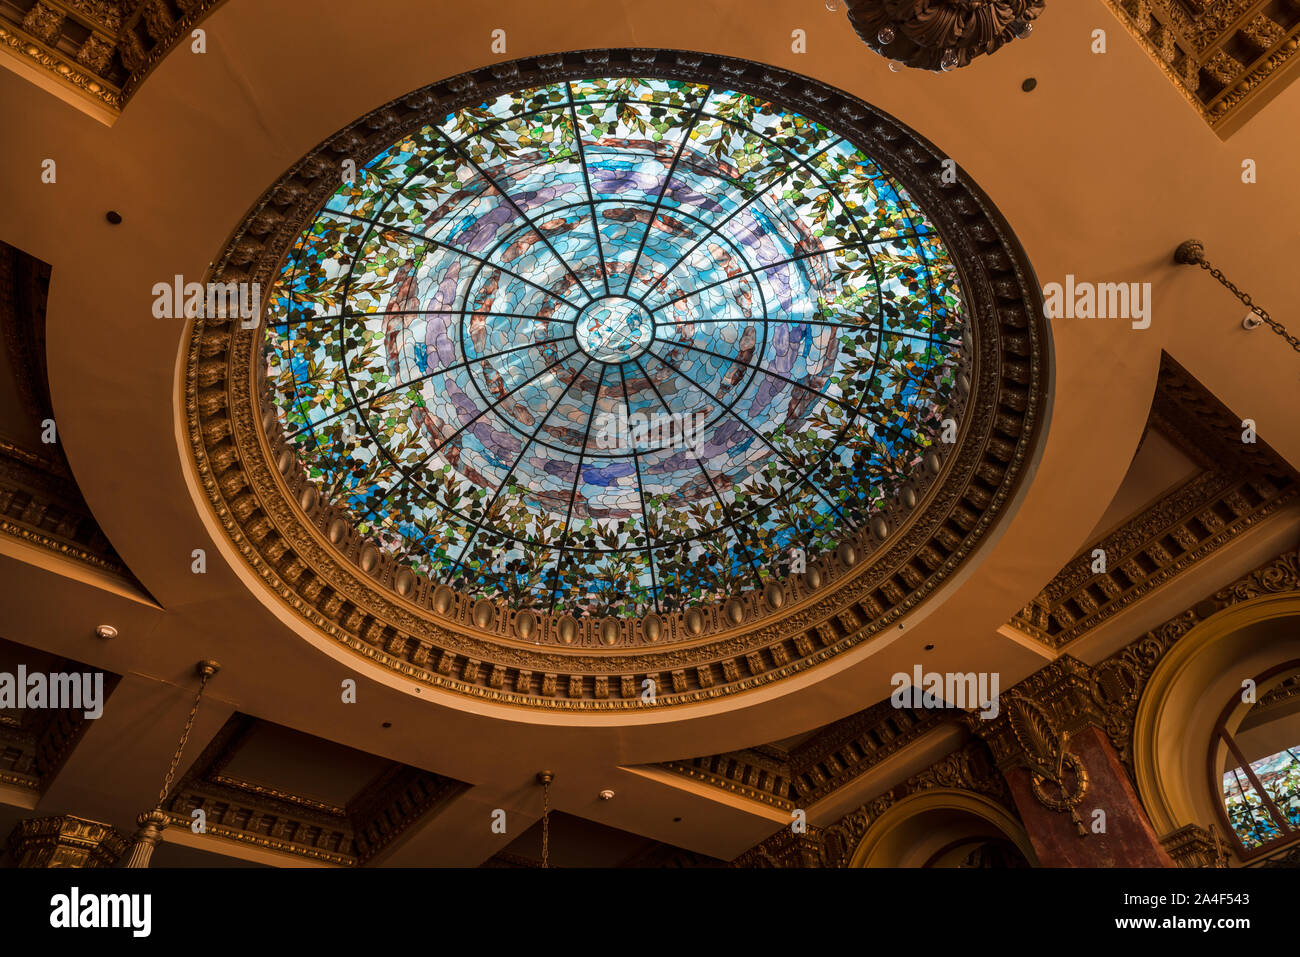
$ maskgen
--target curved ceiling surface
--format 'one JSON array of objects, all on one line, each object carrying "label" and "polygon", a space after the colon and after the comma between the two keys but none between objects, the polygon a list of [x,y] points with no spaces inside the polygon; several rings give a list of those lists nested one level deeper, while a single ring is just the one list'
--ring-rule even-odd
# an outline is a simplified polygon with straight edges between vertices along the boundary
[{"label": "curved ceiling surface", "polygon": [[787,576],[791,565],[830,551],[900,494],[949,419],[960,420],[963,301],[956,267],[935,226],[902,186],[867,153],[827,124],[726,86],[667,77],[576,77],[473,100],[401,138],[344,179],[292,245],[272,289],[266,314],[267,385],[283,430],[326,500],[348,509],[356,526],[432,583],[550,613],[640,615],[716,600]]}]

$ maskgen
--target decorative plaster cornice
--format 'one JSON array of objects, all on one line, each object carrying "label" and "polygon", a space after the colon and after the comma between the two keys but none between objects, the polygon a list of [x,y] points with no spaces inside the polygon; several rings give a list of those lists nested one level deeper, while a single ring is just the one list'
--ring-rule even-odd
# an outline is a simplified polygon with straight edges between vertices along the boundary
[{"label": "decorative plaster cornice", "polygon": [[1179,639],[1194,627],[1224,608],[1264,595],[1300,590],[1300,552],[1288,552],[1280,555],[1149,632],[1091,668],[1093,696],[1103,718],[1103,726],[1129,772],[1133,776],[1133,732],[1139,700],[1147,682],[1160,661]]},{"label": "decorative plaster cornice", "polygon": [[[1057,730],[1075,732],[1091,725],[1105,731],[1124,765],[1133,775],[1133,732],[1139,701],[1147,682],[1162,658],[1184,634],[1222,609],[1264,595],[1300,590],[1300,552],[1285,552],[1145,634],[1092,667],[1065,654],[1012,688],[1007,695],[1029,699],[1044,710]],[[970,727],[987,739],[1000,767],[1041,765],[1042,753],[1033,756],[1010,728],[1010,715],[1007,710],[992,722],[969,720]]]},{"label": "decorative plaster cornice", "polygon": [[1293,4],[1278,4],[1265,0],[1104,0],[1109,8],[1210,126],[1222,134],[1245,120],[1276,86],[1284,67],[1291,63],[1300,47],[1300,9]]},{"label": "decorative plaster cornice", "polygon": [[[991,722],[968,716],[967,726],[984,740],[972,742],[831,825],[796,835],[786,827],[736,859],[735,866],[766,867],[845,866],[870,824],[898,800],[929,787],[948,787],[984,794],[1015,812],[1000,771],[1019,766],[1043,777],[1045,785],[1062,778],[1059,797],[1046,790],[1044,804],[1066,812],[1074,791],[1082,798],[1087,786],[1086,769],[1071,767],[1060,773],[1070,754],[1061,755],[1061,732],[1075,733],[1091,725],[1105,732],[1132,777],[1133,730],[1139,699],[1158,663],[1185,633],[1224,608],[1268,594],[1300,590],[1300,552],[1286,552],[1230,584],[1092,667],[1065,654],[1008,690],[1003,697],[1008,706]],[[1208,830],[1192,827],[1165,836],[1162,840],[1173,858],[1186,867],[1220,866],[1216,841]]]},{"label": "decorative plaster cornice", "polygon": [[732,864],[738,867],[846,867],[870,825],[895,804],[912,795],[939,788],[966,791],[992,799],[1018,819],[1005,781],[992,763],[984,746],[978,742],[971,742],[842,817],[833,824],[822,828],[809,827],[807,833],[795,834],[790,826],[784,828],[740,856]]},{"label": "decorative plaster cornice", "polygon": [[885,701],[825,727],[787,753],[771,747],[745,749],[728,753],[662,763],[659,767],[732,793],[788,810],[810,806],[831,794],[949,718],[938,711],[896,707]]},{"label": "decorative plaster cornice", "polygon": [[165,807],[173,826],[189,828],[194,822],[193,811],[201,809],[205,816],[205,834],[339,866],[362,866],[429,810],[459,793],[466,786],[452,779],[393,762],[342,808],[271,786],[253,783],[225,773],[226,768],[258,726],[258,719],[236,713],[223,727],[168,796]]},{"label": "decorative plaster cornice", "polygon": [[1180,867],[1195,868],[1222,868],[1228,866],[1229,854],[1227,845],[1216,831],[1192,824],[1179,829],[1161,838],[1161,844],[1172,858]]},{"label": "decorative plaster cornice", "polygon": [[57,867],[92,868],[114,867],[128,848],[128,840],[112,826],[71,815],[27,819],[17,824],[9,836],[6,853],[16,867],[52,868]]},{"label": "decorative plaster cornice", "polygon": [[[0,783],[39,794],[46,789],[91,725],[92,719],[86,718],[84,711],[72,709],[25,710],[0,717],[0,750],[6,752],[5,768],[0,769]],[[50,669],[54,672],[68,673],[92,670],[79,663],[62,659]],[[118,680],[118,676],[105,673],[105,701],[110,696]]]},{"label": "decorative plaster cornice", "polygon": [[188,41],[195,26],[225,0],[40,0],[25,11],[0,4],[0,50],[45,73],[113,114],[119,114],[155,66],[181,41]]},{"label": "decorative plaster cornice", "polygon": [[[1264,443],[1242,443],[1240,420],[1170,357],[1164,354],[1149,424],[1172,440],[1183,452],[1203,466],[1203,470],[1114,531],[1089,544],[1010,622],[1011,626],[1057,650],[1088,633],[1186,571],[1202,565],[1227,544],[1296,498],[1300,485],[1293,470]],[[1096,574],[1092,569],[1097,548],[1106,554],[1107,570]]]}]

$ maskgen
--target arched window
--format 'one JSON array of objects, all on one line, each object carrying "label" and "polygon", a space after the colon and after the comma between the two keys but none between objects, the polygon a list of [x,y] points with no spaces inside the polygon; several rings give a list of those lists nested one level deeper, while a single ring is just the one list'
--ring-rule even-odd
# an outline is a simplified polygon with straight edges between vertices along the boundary
[{"label": "arched window", "polygon": [[1215,729],[1210,755],[1212,782],[1216,790],[1221,818],[1243,860],[1255,859],[1291,843],[1300,842],[1300,661],[1291,661],[1257,677],[1227,704]]}]

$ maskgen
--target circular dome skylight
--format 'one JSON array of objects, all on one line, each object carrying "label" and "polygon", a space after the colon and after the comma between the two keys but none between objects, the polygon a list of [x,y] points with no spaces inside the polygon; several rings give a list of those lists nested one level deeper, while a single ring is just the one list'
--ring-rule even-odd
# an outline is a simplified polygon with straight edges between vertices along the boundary
[{"label": "circular dome skylight", "polygon": [[495,63],[406,94],[362,116],[315,147],[265,190],[215,258],[209,280],[259,286],[261,323],[195,315],[186,336],[184,430],[212,533],[250,574],[258,596],[312,642],[330,641],[354,652],[356,668],[382,668],[455,707],[461,698],[563,714],[673,707],[746,692],[829,662],[910,615],[969,559],[1008,513],[1039,446],[1051,380],[1041,292],[1025,254],[990,200],[937,148],[873,106],[810,78],[736,58],[663,50],[586,50]]},{"label": "circular dome skylight", "polygon": [[350,511],[359,532],[382,543],[428,582],[546,612],[641,615],[711,601],[781,580],[861,528],[906,489],[914,500],[927,451],[962,419],[957,381],[963,364],[963,296],[954,265],[935,227],[890,174],[835,129],[752,94],[684,80],[619,77],[554,82],[488,97],[441,116],[383,151],[335,190],[288,253],[269,298],[265,352],[268,386],[283,432],[326,500]]}]

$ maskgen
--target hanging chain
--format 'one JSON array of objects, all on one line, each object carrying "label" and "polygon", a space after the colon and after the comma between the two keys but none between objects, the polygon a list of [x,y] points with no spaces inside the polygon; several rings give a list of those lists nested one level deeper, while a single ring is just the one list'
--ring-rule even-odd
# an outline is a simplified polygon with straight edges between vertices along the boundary
[{"label": "hanging chain", "polygon": [[543,779],[544,797],[542,824],[542,868],[549,868],[549,799],[550,779],[548,775]]},{"label": "hanging chain", "polygon": [[1260,306],[1254,304],[1251,297],[1242,291],[1204,257],[1203,252],[1198,251],[1190,255],[1190,260],[1207,272],[1246,306],[1277,334],[1287,341],[1296,352],[1300,352],[1300,339],[1289,333],[1283,324],[1273,318]]},{"label": "hanging chain", "polygon": [[193,725],[204,690],[209,679],[215,672],[206,668],[201,671],[200,684],[177,747],[170,764],[157,803],[157,807],[161,808],[171,787],[177,769]]}]

